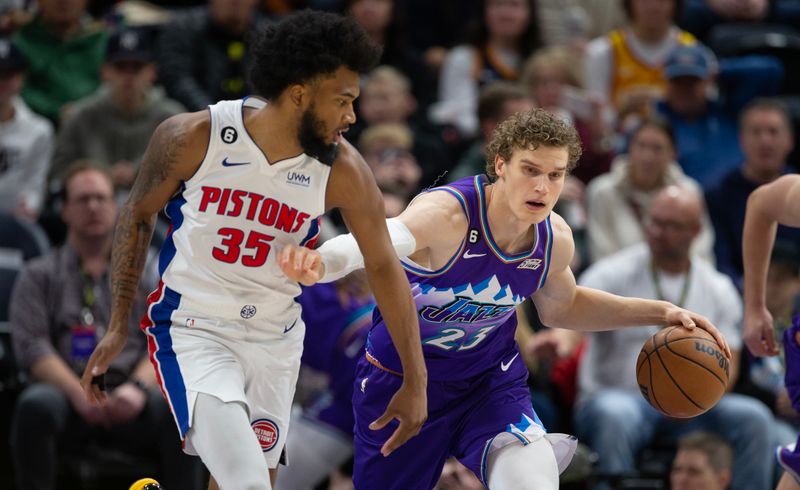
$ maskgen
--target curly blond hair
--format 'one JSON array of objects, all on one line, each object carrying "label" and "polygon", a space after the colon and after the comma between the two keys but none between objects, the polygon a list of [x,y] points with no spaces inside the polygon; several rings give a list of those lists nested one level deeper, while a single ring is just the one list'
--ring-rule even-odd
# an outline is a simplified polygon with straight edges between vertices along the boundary
[{"label": "curly blond hair", "polygon": [[577,133],[573,127],[561,119],[542,109],[537,108],[529,111],[516,113],[498,125],[494,131],[486,151],[487,157],[486,172],[492,182],[498,178],[495,169],[495,158],[498,154],[505,162],[509,162],[514,151],[520,149],[535,150],[541,146],[561,148],[566,148],[568,152],[567,172],[575,168],[582,153],[582,147]]}]

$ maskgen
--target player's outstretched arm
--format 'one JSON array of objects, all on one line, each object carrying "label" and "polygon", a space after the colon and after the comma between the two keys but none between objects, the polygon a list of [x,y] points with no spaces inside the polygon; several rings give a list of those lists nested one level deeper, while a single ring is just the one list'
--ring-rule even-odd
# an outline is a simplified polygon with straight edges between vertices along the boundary
[{"label": "player's outstretched arm", "polygon": [[348,142],[342,141],[340,145],[340,154],[333,166],[328,186],[326,199],[328,207],[338,207],[363,255],[369,284],[386,323],[402,363],[403,371],[403,383],[390,402],[385,413],[370,426],[375,429],[381,428],[394,418],[399,419],[400,425],[383,447],[382,454],[387,455],[418,433],[427,416],[427,372],[422,353],[418,320],[411,294],[410,287],[391,244],[384,216],[383,200],[372,175],[363,159]]},{"label": "player's outstretched arm", "polygon": [[800,227],[800,175],[787,175],[757,189],[749,196],[744,226],[743,239],[744,286],[745,314],[743,340],[752,354],[758,356],[775,355],[779,352],[773,331],[773,320],[765,304],[767,272],[770,254],[774,244],[778,224]]},{"label": "player's outstretched arm", "polygon": [[533,299],[543,323],[548,326],[583,331],[599,331],[648,325],[682,325],[689,329],[699,327],[709,332],[717,341],[729,359],[731,351],[724,337],[714,325],[703,316],[673,305],[669,302],[623,297],[590,288],[578,286],[568,265],[574,252],[574,244],[571,231],[562,218],[554,213],[551,218],[555,235],[552,264],[544,286],[534,294]]},{"label": "player's outstretched arm", "polygon": [[127,201],[121,209],[116,226],[112,245],[111,278],[112,309],[107,332],[92,354],[82,377],[81,384],[90,402],[99,402],[105,400],[106,396],[99,381],[114,358],[121,352],[127,339],[128,321],[152,235],[156,214],[177,190],[181,181],[189,179],[202,161],[207,144],[208,132],[208,117],[206,112],[176,115],[161,123],[154,133],[143,158],[139,172]]}]

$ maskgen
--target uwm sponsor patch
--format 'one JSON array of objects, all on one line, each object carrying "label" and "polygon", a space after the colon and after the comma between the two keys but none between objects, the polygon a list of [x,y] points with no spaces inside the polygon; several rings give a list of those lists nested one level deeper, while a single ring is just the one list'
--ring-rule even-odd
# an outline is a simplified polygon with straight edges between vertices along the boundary
[{"label": "uwm sponsor patch", "polygon": [[258,439],[263,452],[267,452],[274,448],[278,441],[279,437],[279,428],[274,422],[268,419],[259,419],[251,423],[252,428]]}]

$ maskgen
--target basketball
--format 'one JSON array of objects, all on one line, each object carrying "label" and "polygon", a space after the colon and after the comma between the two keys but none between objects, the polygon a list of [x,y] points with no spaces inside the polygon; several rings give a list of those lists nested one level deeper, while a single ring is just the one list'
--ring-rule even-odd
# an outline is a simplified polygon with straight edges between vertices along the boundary
[{"label": "basketball", "polygon": [[668,416],[678,418],[689,418],[704,413],[715,405],[726,391],[729,379],[729,361],[716,341],[709,333],[698,327],[690,330],[677,326],[662,329],[645,342],[637,359],[636,368],[637,381],[642,395],[655,409]]}]

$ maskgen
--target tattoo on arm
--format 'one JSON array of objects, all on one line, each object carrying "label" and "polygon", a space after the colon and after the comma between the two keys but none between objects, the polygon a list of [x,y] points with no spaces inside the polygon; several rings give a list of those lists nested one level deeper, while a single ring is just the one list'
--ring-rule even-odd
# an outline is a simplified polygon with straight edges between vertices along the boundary
[{"label": "tattoo on arm", "polygon": [[113,241],[111,278],[112,300],[112,315],[116,321],[112,321],[111,328],[127,329],[127,319],[137,293],[139,280],[144,267],[156,217],[156,215],[144,216],[136,212],[137,205],[148,198],[149,194],[170,177],[178,160],[178,156],[187,143],[188,133],[180,123],[170,120],[156,131],[144,156],[138,177],[132,189],[128,200],[121,210],[116,227]]}]

